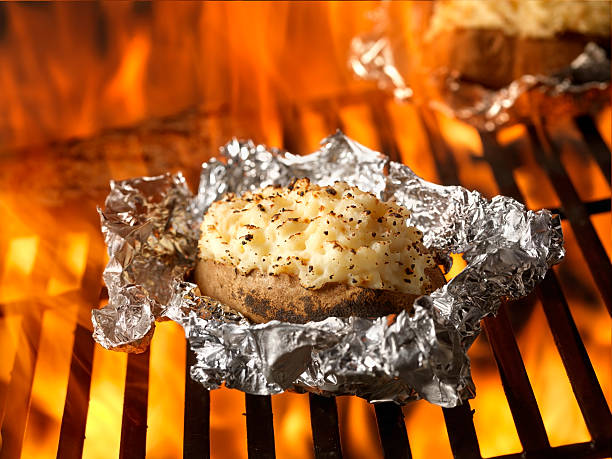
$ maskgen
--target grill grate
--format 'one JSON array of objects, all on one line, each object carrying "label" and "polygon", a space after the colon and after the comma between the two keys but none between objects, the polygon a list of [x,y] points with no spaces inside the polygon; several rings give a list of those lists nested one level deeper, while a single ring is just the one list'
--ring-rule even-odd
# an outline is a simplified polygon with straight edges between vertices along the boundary
[{"label": "grill grate", "polygon": [[[548,323],[592,440],[588,442],[552,447],[504,304],[497,317],[484,319],[484,330],[493,352],[508,403],[524,452],[497,457],[603,457],[612,455],[612,417],[555,272],[551,270],[534,294],[540,299]],[[545,119],[535,119],[527,127],[530,152],[552,183],[562,205],[558,210],[571,226],[608,310],[612,312],[612,267],[590,219],[591,214],[610,212],[610,198],[587,202],[581,200],[561,161],[558,147],[551,138]],[[21,454],[41,330],[41,319],[27,314],[40,314],[39,310],[24,304],[23,333],[18,349],[32,348],[33,358],[24,359],[17,353],[10,384],[0,388],[0,416],[3,440],[0,459],[18,458]],[[88,322],[89,308],[80,307],[75,335],[57,453],[57,458],[73,458],[82,456],[90,393],[94,348],[90,330],[81,325]],[[128,356],[119,457],[132,458],[144,457],[146,452],[147,419],[150,357],[148,352]],[[351,105],[365,105],[369,111],[382,151],[396,161],[401,161],[401,152],[387,106],[389,100],[377,93],[364,93],[313,102],[308,108],[320,114],[328,127],[345,129],[338,109]],[[210,393],[188,378],[188,370],[195,356],[187,349],[183,456],[187,458],[210,457]],[[308,394],[315,456],[319,458],[343,457],[336,399]],[[275,447],[271,396],[245,395],[248,457],[275,458]],[[460,184],[457,159],[445,140],[435,114],[422,108],[417,113],[440,180],[445,185]],[[390,402],[374,406],[384,457],[412,458],[409,440],[401,408]],[[453,455],[457,458],[482,457],[469,402],[459,407],[442,410]],[[501,193],[526,202],[514,178],[508,158],[519,153],[511,146],[501,146],[492,133],[480,132],[484,161],[489,165]],[[610,182],[610,153],[591,118],[583,116],[576,118],[575,123],[583,137],[584,148],[591,154],[606,178]],[[286,104],[278,109],[283,118],[282,131],[284,147],[290,151],[304,152],[305,131],[300,122],[302,109]],[[88,255],[84,277],[82,305],[109,298],[104,287],[99,298],[91,297],[98,292],[103,260],[103,247],[95,246]],[[151,175],[169,164],[154,164],[156,157],[142,153]],[[178,169],[194,160],[190,157],[173,159],[172,168]],[[526,309],[530,299],[523,299],[510,306]],[[205,116],[214,119],[223,115],[212,111]],[[165,130],[163,122],[149,129]],[[45,268],[34,265],[34,273]]]}]

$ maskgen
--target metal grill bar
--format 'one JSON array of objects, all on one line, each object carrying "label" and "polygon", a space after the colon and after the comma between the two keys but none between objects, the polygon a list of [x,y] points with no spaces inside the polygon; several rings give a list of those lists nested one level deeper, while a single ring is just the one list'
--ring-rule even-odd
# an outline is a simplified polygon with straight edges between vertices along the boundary
[{"label": "metal grill bar", "polygon": [[328,126],[329,130],[336,130],[336,129],[344,131],[345,129],[343,122],[339,114],[338,106],[338,102],[333,100],[327,99],[323,99],[312,104],[312,108],[316,111],[321,114],[325,122],[325,125]]},{"label": "metal grill bar", "polygon": [[[507,317],[502,309],[497,319],[486,319],[485,325],[520,439],[527,452],[498,457],[600,457],[611,454],[612,417],[555,275],[551,270],[538,290],[552,332],[593,441],[551,448],[548,443],[539,412]],[[58,452],[58,457],[77,457],[82,453],[83,437],[87,415],[87,402],[81,404],[79,398],[89,393],[93,347],[89,330],[77,324]],[[146,449],[146,430],[149,352],[128,357],[120,457],[144,457]],[[187,376],[185,388],[185,426],[184,457],[210,457],[209,393]],[[30,383],[18,388],[15,373],[6,391],[6,413],[2,427],[4,443],[0,458],[19,456],[25,428],[36,354],[29,368],[18,368],[24,363],[16,360],[14,370],[30,376]],[[245,395],[248,446],[249,457],[275,457],[274,436],[270,397]],[[342,457],[335,400],[309,394],[315,457]],[[382,446],[386,457],[410,457],[410,448],[401,409],[393,404],[377,404],[375,409]],[[471,412],[467,403],[459,407],[443,410],[452,451],[455,457],[481,457]],[[454,156],[442,138],[434,114],[423,110],[421,117],[440,176],[445,184],[459,184]],[[401,159],[392,124],[384,99],[372,96],[367,99],[383,150],[395,160]],[[501,148],[493,138],[482,135],[484,150],[502,193],[521,200],[522,196],[512,176],[510,168],[499,162]],[[540,162],[555,181],[558,167],[571,185],[553,144],[544,134],[535,131],[529,133],[540,148]],[[569,194],[562,195],[557,191],[571,223],[577,218],[575,206],[581,207],[586,215],[610,210],[610,199],[582,203],[572,187]],[[591,150],[604,171],[605,161],[609,162],[609,152],[589,117],[590,128],[584,120],[576,120],[585,140],[592,146],[593,128],[600,141],[599,152]],[[299,111],[293,107],[287,112],[293,127],[282,130],[286,147],[294,151],[303,152],[299,144],[289,148],[291,139],[299,135]],[[23,328],[27,335],[34,338],[35,350],[40,338],[40,318],[29,320],[24,317]],[[321,104],[321,112],[330,125],[339,126],[340,121],[334,101]],[[581,247],[588,262],[594,254],[606,255],[603,251],[586,250]],[[87,274],[95,269],[88,258],[85,280],[100,277]],[[193,354],[187,351],[187,369],[193,361]],[[16,425],[11,414],[18,413]],[[550,165],[551,158],[559,164]]]},{"label": "metal grill bar", "polygon": [[386,108],[384,99],[379,97],[370,104],[371,108],[372,118],[376,126],[380,142],[382,152],[388,155],[391,161],[402,162],[399,148],[396,142],[396,138],[392,121]]},{"label": "metal grill bar", "polygon": [[[548,439],[532,388],[518,347],[513,335],[507,333],[512,333],[510,323],[503,305],[499,310],[497,318],[485,318],[485,328],[495,355],[503,385],[516,426],[518,435],[525,450],[536,450],[550,447]],[[484,155],[491,166],[493,174],[498,184],[501,193],[522,202],[522,195],[515,182],[505,158],[505,153],[496,142],[493,134],[480,132]],[[525,303],[523,299],[513,303],[513,307],[525,309]]]},{"label": "metal grill bar", "polygon": [[400,406],[392,402],[375,403],[375,409],[380,439],[384,454],[385,459],[408,459],[412,458],[403,414]]},{"label": "metal grill bar", "polygon": [[530,459],[577,459],[575,458],[591,459],[609,457],[612,446],[610,443],[606,444],[594,444],[590,442],[566,445],[555,447],[542,451],[538,451],[530,452],[527,456],[523,453],[519,453],[499,456],[490,459],[525,459],[526,457]]},{"label": "metal grill bar", "polygon": [[[611,211],[611,198],[601,199],[600,200],[584,202],[584,206],[588,215],[593,215],[601,213],[606,213]],[[550,208],[551,212],[559,214],[561,219],[567,219],[566,212],[561,208]]]},{"label": "metal grill bar", "polygon": [[131,459],[144,458],[146,453],[147,413],[148,405],[149,372],[150,350],[148,349],[140,354],[128,354],[128,358],[125,387],[119,458],[124,459]]},{"label": "metal grill bar", "polygon": [[311,426],[315,456],[318,459],[324,459],[342,458],[342,454],[339,429],[338,420],[338,411],[335,397],[325,397],[310,393],[309,395]]},{"label": "metal grill bar", "polygon": [[[500,317],[485,318],[485,330],[495,332],[487,333],[501,377],[505,393],[521,442],[526,449],[539,449],[548,446],[548,440],[541,416],[509,321],[502,310]],[[431,145],[432,151],[438,151],[434,156],[435,161],[440,177],[445,177],[451,183],[442,182],[446,185],[459,182],[454,161],[446,158],[453,158],[452,154],[444,142],[433,114],[423,111],[428,134],[431,139],[437,139]],[[473,444],[470,449],[463,444],[461,438],[456,438],[450,442],[455,456],[468,457],[475,452]],[[501,193],[515,196],[519,194],[515,184],[505,178],[499,186],[504,188]],[[490,145],[483,138],[483,148],[485,152],[489,150]],[[471,429],[474,429],[472,419]],[[449,428],[449,438],[452,433]]]},{"label": "metal grill bar", "polygon": [[457,172],[457,164],[452,153],[445,143],[434,114],[430,109],[422,108],[418,111],[423,128],[425,132],[441,183],[445,185],[459,185],[460,181]]},{"label": "metal grill bar", "polygon": [[20,458],[31,397],[35,366],[37,361],[39,342],[41,337],[42,313],[42,306],[25,302],[21,310],[23,310],[21,333],[17,345],[17,352],[14,363],[10,382],[7,388],[4,413],[0,413],[0,421],[2,426],[0,432],[3,442],[0,451],[0,459]]},{"label": "metal grill bar", "polygon": [[[469,407],[469,403],[465,402],[464,404],[452,409],[443,409],[448,434],[453,454],[456,458],[471,457],[480,457],[478,441],[473,421],[473,413]],[[434,115],[429,110],[424,109],[419,111],[424,129],[428,137],[439,177],[452,183],[460,183],[456,172],[456,164],[453,156],[444,143],[439,131]],[[378,130],[381,140],[381,145],[392,145],[392,151],[400,151],[397,145],[395,136],[391,130]],[[388,126],[392,125],[388,116],[384,116],[379,113],[379,119],[388,120]],[[382,105],[379,111],[387,109]]]},{"label": "metal grill bar", "polygon": [[60,432],[60,437],[57,454],[57,459],[80,457],[83,451],[87,414],[89,406],[89,400],[94,347],[94,343],[91,337],[91,331],[78,324],[75,331],[75,345],[73,351],[66,399]]},{"label": "metal grill bar", "polygon": [[[567,303],[562,293],[561,288],[553,271],[549,271],[537,292],[541,301],[555,341],[586,424],[593,439],[598,442],[604,439],[609,443],[612,439],[612,416],[583,343],[578,332]],[[612,449],[608,452],[612,454]]]},{"label": "metal grill bar", "polygon": [[195,353],[191,350],[188,342],[186,342],[186,355],[185,396],[184,421],[184,434],[183,455],[184,459],[201,458],[210,458],[210,393],[199,383],[193,380],[190,375],[190,367],[196,363]]},{"label": "metal grill bar", "polygon": [[452,453],[455,459],[472,459],[481,457],[478,441],[473,421],[474,412],[470,407],[469,402],[466,402],[454,408],[443,408],[443,413],[449,438]]},{"label": "metal grill bar", "polygon": [[94,348],[94,342],[91,335],[92,329],[81,324],[90,324],[91,305],[95,304],[96,299],[95,292],[99,291],[98,302],[108,296],[108,291],[106,287],[100,288],[101,276],[103,269],[103,245],[93,243],[89,251],[81,290],[83,297],[83,303],[79,309],[70,366],[70,371],[60,433],[57,455],[57,459],[64,458],[68,459],[82,456],[89,402]]},{"label": "metal grill bar", "polygon": [[[42,323],[45,306],[35,299],[30,299],[15,305],[15,310],[23,311],[20,333],[17,344],[17,351],[11,373],[11,378],[4,394],[0,394],[0,436],[2,440],[0,451],[0,459],[8,459],[19,458],[21,454],[31,399],[35,368],[38,357],[39,346],[42,333]],[[49,271],[42,248],[38,248],[32,273],[32,277],[34,288],[40,288],[47,283]]]},{"label": "metal grill bar", "polygon": [[300,120],[300,113],[298,108],[295,104],[283,103],[279,105],[279,111],[281,115],[282,123],[282,128],[283,148],[288,151],[294,154],[301,154],[306,153],[303,144],[304,137]]},{"label": "metal grill bar", "polygon": [[[511,325],[505,309],[505,305],[501,306],[496,317],[484,319],[484,327],[496,360],[505,394],[514,420],[520,441],[526,451],[544,449],[550,446],[544,425],[519,349],[512,333]],[[512,307],[526,310],[525,300],[521,300],[513,303]]]},{"label": "metal grill bar", "polygon": [[[583,343],[579,335],[560,286],[552,269],[547,274],[543,282],[536,288],[536,292],[542,303],[551,331],[567,372],[571,384],[588,428],[594,440],[605,438],[609,442],[612,438],[612,419],[604,396]],[[485,154],[491,165],[494,175],[500,186],[502,193],[509,195],[523,203],[524,198],[512,176],[511,170],[505,163],[504,156],[488,152],[496,149],[501,150],[491,135],[482,133],[482,137]]]},{"label": "metal grill bar", "polygon": [[588,266],[597,286],[610,313],[612,316],[612,270],[612,266],[603,246],[575,189],[559,159],[559,153],[546,131],[542,119],[535,119],[535,126],[529,124],[528,129],[533,145],[533,153],[539,163],[549,176],[557,194],[562,202],[578,243],[585,256],[589,261]]},{"label": "metal grill bar", "polygon": [[[498,365],[502,371],[500,372],[506,393],[521,441],[526,449],[528,448],[538,450],[547,442],[546,435],[532,391],[525,372],[525,379],[521,378],[511,383],[507,378],[507,372],[503,372],[503,364],[504,360],[500,357],[505,355],[508,359],[506,352],[500,353],[501,349],[515,348],[515,351],[509,354],[514,354],[514,359],[518,358],[521,367],[524,369],[516,343],[512,336],[500,331],[496,331],[496,333],[489,334]],[[586,407],[582,402],[588,402],[583,399],[589,395],[598,400],[591,400],[593,411],[597,410],[597,414],[592,413],[592,422],[596,424],[595,419],[600,419],[604,421],[603,426],[608,432],[612,431],[612,426],[605,421],[610,415],[602,393],[585,350],[582,361],[583,365],[574,379],[568,370],[568,375],[575,391],[574,385],[579,385],[576,381],[580,376],[586,379],[584,386],[580,385],[579,390],[588,387],[590,389],[585,389],[579,398],[577,393],[578,400],[583,413]],[[491,164],[493,172],[502,193],[511,196],[522,202],[522,196],[512,176],[511,171],[504,162],[503,157],[499,155],[500,149],[491,135],[481,134],[485,156]],[[432,144],[432,150],[438,150],[438,153],[433,155],[438,168],[448,167],[450,162],[444,158],[447,156],[444,151],[440,152],[439,149],[445,149],[441,139],[438,145]],[[515,388],[523,386],[524,391],[526,390],[522,397],[526,397],[527,404],[531,405],[529,409],[519,406],[522,404],[514,402],[512,396],[509,397],[509,392],[513,386]],[[583,344],[578,335],[578,343],[574,343],[574,352],[568,352],[566,356],[569,364],[575,359],[572,356],[580,355],[577,348],[578,345],[583,347]],[[525,410],[530,411],[532,416],[534,411],[537,411],[539,420],[535,421],[535,431],[529,432],[528,424],[533,421],[529,419],[530,414],[524,412]],[[513,346],[508,347],[507,342],[505,348],[499,346],[501,338],[503,335],[511,337]],[[558,297],[562,299],[563,303],[567,306],[560,290],[558,283],[553,289]],[[445,176],[454,179],[452,170],[440,174],[441,177]],[[591,431],[591,427],[587,425],[595,440],[596,435],[603,435],[602,431]],[[568,192],[559,194],[565,207],[566,199]],[[428,126],[430,129],[434,120],[431,118],[425,118]],[[565,333],[562,336],[557,333],[557,337],[561,340],[566,341],[567,337]],[[487,323],[494,320],[500,325],[505,328],[499,321],[504,319],[487,319]],[[556,170],[557,173],[565,174],[559,163],[557,167],[560,171]],[[570,321],[574,324],[568,309],[568,315],[565,319]],[[602,246],[597,254],[605,254]],[[547,278],[551,278],[555,275],[550,271]],[[563,184],[571,186],[568,178]],[[580,201],[576,194],[575,199],[580,205]],[[551,323],[551,329],[553,329],[553,334],[555,337],[555,331]],[[562,347],[557,344],[561,353]],[[434,128],[435,133],[439,131]],[[454,448],[452,452],[456,455]],[[592,378],[589,377],[591,372]],[[499,352],[495,352],[496,348]],[[605,416],[602,418],[597,416]],[[574,199],[574,196],[569,197]],[[606,441],[609,439],[609,434]],[[570,219],[572,215],[570,212]],[[586,364],[584,359],[586,357]]]},{"label": "metal grill bar", "polygon": [[586,143],[589,147],[589,150],[594,157],[602,172],[606,178],[608,183],[612,183],[611,171],[612,167],[612,163],[610,151],[601,136],[592,118],[586,115],[583,115],[575,118],[575,122],[581,133]]},{"label": "metal grill bar", "polygon": [[270,396],[265,396],[245,394],[248,453],[249,458],[254,458],[271,459],[275,458],[275,451],[273,421],[272,409]]}]

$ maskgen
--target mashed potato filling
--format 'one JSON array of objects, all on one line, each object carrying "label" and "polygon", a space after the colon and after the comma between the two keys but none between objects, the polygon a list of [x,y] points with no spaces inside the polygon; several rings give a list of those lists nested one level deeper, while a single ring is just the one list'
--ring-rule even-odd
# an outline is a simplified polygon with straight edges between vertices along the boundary
[{"label": "mashed potato filling", "polygon": [[506,35],[539,38],[551,38],[556,34],[567,32],[605,36],[610,36],[610,1],[524,0],[440,0],[435,3],[435,8],[426,39],[433,39],[439,32],[456,28],[478,28],[502,30]]},{"label": "mashed potato filling", "polygon": [[240,196],[229,194],[211,205],[204,217],[201,228],[202,232],[198,252],[201,258],[234,266],[242,275],[257,270],[273,275],[284,273],[297,276],[302,286],[309,289],[318,289],[329,283],[340,283],[367,288],[392,290],[407,293],[420,294],[429,282],[425,269],[437,267],[434,261],[422,244],[422,232],[405,224],[409,211],[394,203],[381,201],[373,195],[341,182],[325,187],[310,184],[309,179],[300,179],[287,188],[270,187]]}]

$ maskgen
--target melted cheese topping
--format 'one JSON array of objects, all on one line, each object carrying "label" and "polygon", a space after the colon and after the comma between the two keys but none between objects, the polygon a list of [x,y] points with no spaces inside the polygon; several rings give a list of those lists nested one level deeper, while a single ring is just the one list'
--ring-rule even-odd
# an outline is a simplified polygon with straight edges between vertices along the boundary
[{"label": "melted cheese topping", "polygon": [[441,31],[463,28],[501,29],[506,35],[539,38],[550,38],[559,33],[568,32],[606,36],[610,36],[610,2],[606,0],[577,1],[557,0],[441,0],[436,2],[427,37],[431,39]]},{"label": "melted cheese topping", "polygon": [[254,192],[248,192],[240,197],[230,194],[212,204],[203,218],[199,252],[201,258],[231,265],[244,275],[256,269],[271,275],[285,273],[297,276],[302,286],[309,289],[318,289],[328,283],[340,283],[374,289],[384,289],[416,294],[423,294],[423,288],[430,285],[424,270],[436,267],[432,257],[422,244],[422,232],[406,225],[407,210],[391,202],[382,202],[373,195],[341,182],[328,187],[313,186],[307,179],[300,179],[287,189],[270,187]]}]

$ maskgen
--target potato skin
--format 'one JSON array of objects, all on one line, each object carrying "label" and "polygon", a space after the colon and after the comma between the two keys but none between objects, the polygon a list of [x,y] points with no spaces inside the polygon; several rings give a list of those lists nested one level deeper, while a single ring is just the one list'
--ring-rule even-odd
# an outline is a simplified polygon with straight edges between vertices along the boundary
[{"label": "potato skin", "polygon": [[[261,323],[273,320],[296,323],[305,323],[309,321],[319,321],[331,316],[342,317],[358,316],[363,317],[377,317],[400,312],[405,309],[410,310],[414,301],[419,295],[406,294],[387,290],[378,290],[335,283],[326,284],[322,289],[310,290],[301,286],[296,276],[285,274],[271,276],[256,270],[246,275],[241,274],[232,266],[208,260],[199,260],[196,267],[195,278],[202,294],[215,299],[241,313],[252,321]],[[431,292],[444,284],[445,280],[440,270],[436,267],[425,271],[431,283],[424,293]]]},{"label": "potato skin", "polygon": [[432,72],[441,68],[456,71],[463,80],[481,84],[492,89],[499,89],[524,75],[550,75],[569,66],[576,57],[583,52],[585,46],[590,40],[609,50],[609,37],[605,38],[569,32],[557,35],[552,38],[511,37],[499,30],[477,29],[456,29],[438,34],[433,40],[423,42],[422,53],[422,62],[425,68]]},{"label": "potato skin", "polygon": [[[437,2],[389,2],[389,15],[395,19],[389,23],[389,33],[398,71],[415,91],[424,94],[425,100],[446,93],[446,89],[437,87],[447,85],[446,79],[450,72],[457,75],[461,81],[478,84],[493,90],[502,88],[524,75],[550,75],[567,68],[574,59],[581,53],[588,42],[594,42],[610,53],[610,37],[567,31],[559,33],[551,37],[538,37],[511,35],[498,28],[474,28],[456,27],[438,31],[433,36],[430,29]],[[465,91],[460,87],[459,92]]]}]

